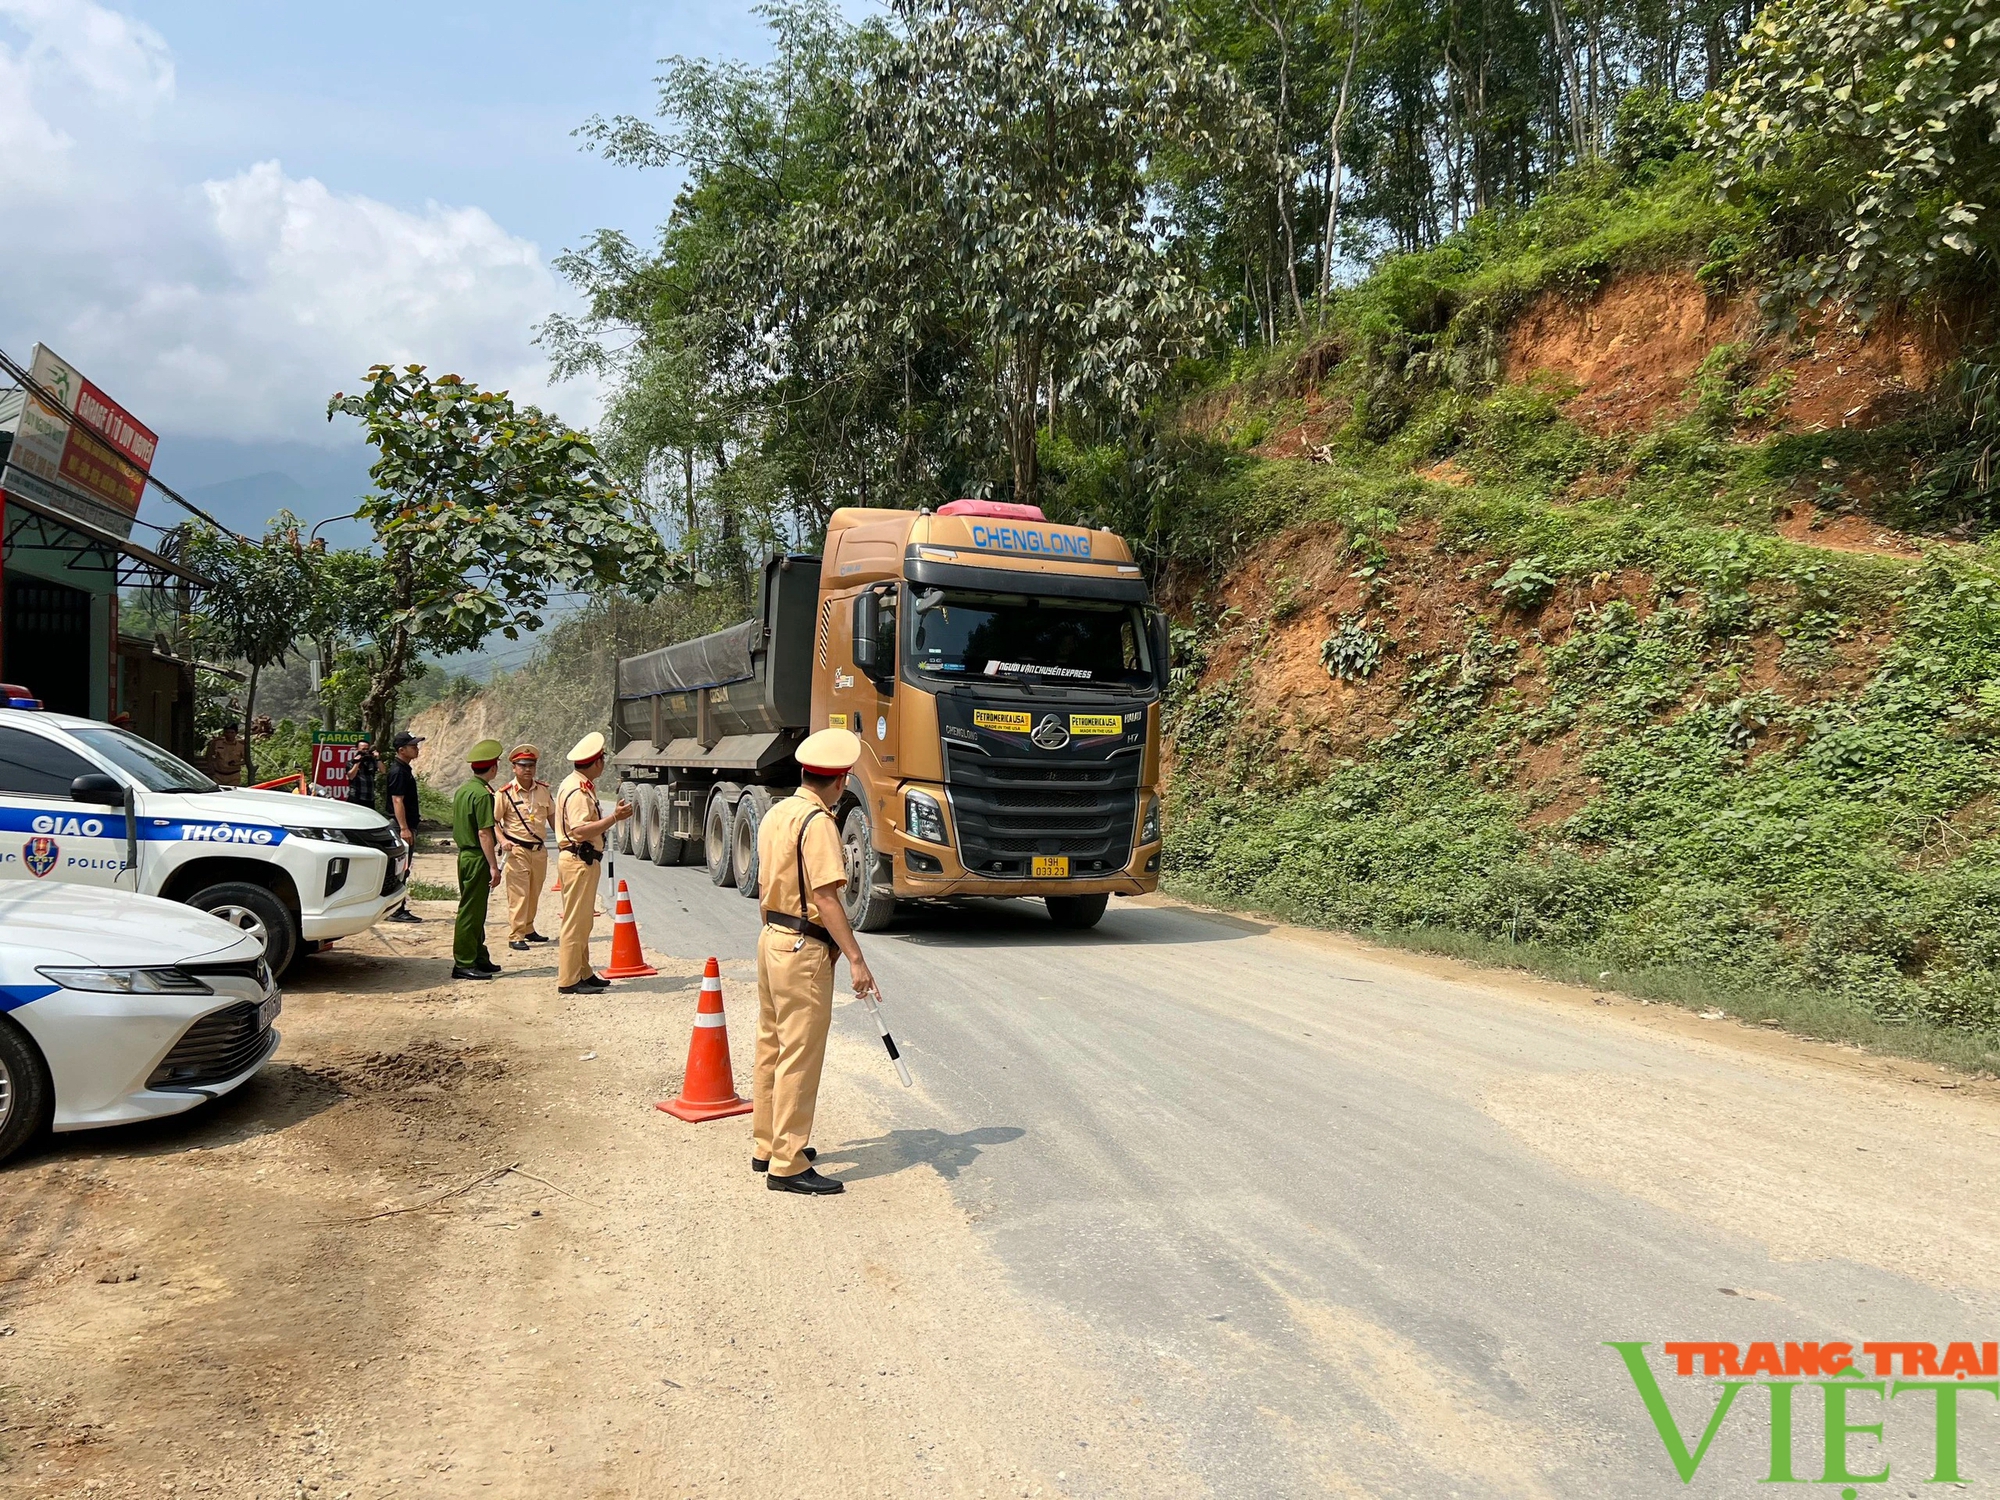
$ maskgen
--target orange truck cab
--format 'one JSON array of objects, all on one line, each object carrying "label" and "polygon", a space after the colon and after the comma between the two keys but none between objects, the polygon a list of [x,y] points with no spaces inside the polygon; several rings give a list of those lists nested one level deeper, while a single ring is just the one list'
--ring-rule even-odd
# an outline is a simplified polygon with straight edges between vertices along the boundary
[{"label": "orange truck cab", "polygon": [[855,731],[864,748],[837,809],[847,867],[846,912],[857,930],[886,926],[900,902],[1022,896],[1042,898],[1057,924],[1087,928],[1101,917],[1109,897],[1154,891],[1160,866],[1159,705],[1167,677],[1166,629],[1128,546],[1110,531],[1050,523],[1033,507],[960,500],[935,512],[848,508],[833,513],[822,556],[780,555],[766,563],[757,617],[731,629],[619,662],[614,744],[622,791],[639,813],[617,830],[620,850],[665,863],[705,863],[714,882],[757,894],[756,827],[774,799],[798,784],[793,749],[808,732],[834,725]]}]

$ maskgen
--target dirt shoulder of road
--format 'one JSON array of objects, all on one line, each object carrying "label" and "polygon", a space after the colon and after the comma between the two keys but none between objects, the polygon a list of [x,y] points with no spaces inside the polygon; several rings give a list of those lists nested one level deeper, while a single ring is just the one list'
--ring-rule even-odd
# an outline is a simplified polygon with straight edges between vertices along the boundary
[{"label": "dirt shoulder of road", "polygon": [[[0,1248],[0,1496],[45,1497],[728,1496],[1025,1496],[1075,1493],[1068,1470],[1083,1453],[1148,1495],[1195,1494],[1170,1434],[1013,1288],[944,1181],[972,1148],[939,1131],[893,1129],[879,1049],[835,1031],[820,1114],[821,1160],[851,1184],[843,1198],[817,1201],[771,1192],[749,1171],[748,1119],[687,1126],[653,1107],[678,1091],[704,955],[647,950],[660,973],[587,998],[556,994],[553,946],[512,954],[488,930],[506,974],[491,983],[449,981],[450,905],[420,902],[423,927],[382,926],[309,962],[288,986],[279,1057],[238,1094],[172,1122],[62,1136],[0,1175],[9,1232]],[[723,975],[739,1088],[746,1090],[756,999],[754,973],[732,963]],[[426,855],[420,875],[448,880],[443,858]]]}]

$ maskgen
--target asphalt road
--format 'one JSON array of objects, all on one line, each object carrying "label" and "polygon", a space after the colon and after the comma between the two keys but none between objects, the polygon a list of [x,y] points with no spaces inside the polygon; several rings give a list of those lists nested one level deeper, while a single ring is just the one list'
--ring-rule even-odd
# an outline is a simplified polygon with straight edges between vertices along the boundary
[{"label": "asphalt road", "polygon": [[[1991,1165],[2000,1116],[1991,1095],[1687,1014],[1583,998],[1180,907],[1117,902],[1093,933],[1057,932],[1035,902],[919,912],[865,943],[919,1087],[905,1093],[881,1065],[897,1170],[938,1172],[1017,1286],[1046,1310],[1059,1339],[1163,1417],[1160,1439],[1216,1496],[1751,1494],[1768,1464],[1769,1398],[1750,1391],[1722,1426],[1693,1486],[1683,1489],[1609,1339],[1698,1340],[2000,1339]],[[742,978],[754,953],[754,905],[693,869],[662,870],[621,858],[649,945],[716,953]],[[1856,1475],[1893,1459],[1892,1479],[1862,1494],[1918,1494],[1930,1472],[1930,1411],[1907,1397],[1890,1408],[1885,1446],[1852,1438]],[[2000,1488],[2000,1403],[1967,1396],[1962,1464],[1975,1492]],[[1692,1445],[1715,1399],[1712,1381],[1666,1379],[1667,1396]],[[1822,1479],[1819,1395],[1799,1393],[1799,1478]],[[1083,1493],[1126,1493],[1081,1452],[1070,1480]],[[842,1140],[821,1135],[822,1168],[842,1173]],[[1857,1396],[1849,1421],[1882,1421],[1883,1408]],[[864,1033],[866,1014],[849,1003],[835,1024]],[[736,1027],[754,1024],[739,991],[730,1004]]]}]

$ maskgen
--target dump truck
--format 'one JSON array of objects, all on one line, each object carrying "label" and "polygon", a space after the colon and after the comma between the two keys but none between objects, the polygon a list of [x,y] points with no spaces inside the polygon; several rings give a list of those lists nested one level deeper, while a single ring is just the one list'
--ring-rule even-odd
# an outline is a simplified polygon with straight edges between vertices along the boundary
[{"label": "dump truck", "polygon": [[865,747],[835,809],[848,873],[842,905],[856,930],[880,930],[903,904],[987,897],[1040,897],[1056,925],[1086,929],[1101,919],[1110,898],[1156,890],[1161,857],[1160,718],[1169,660],[1166,623],[1126,542],[1106,529],[1050,523],[1036,507],[966,499],[930,511],[842,508],[831,516],[822,554],[775,554],[764,564],[754,616],[723,631],[618,661],[613,743],[619,793],[637,812],[612,833],[614,851],[664,865],[705,864],[712,881],[754,898],[759,890],[757,827],[774,802],[799,783],[794,749],[811,731],[850,728]]}]

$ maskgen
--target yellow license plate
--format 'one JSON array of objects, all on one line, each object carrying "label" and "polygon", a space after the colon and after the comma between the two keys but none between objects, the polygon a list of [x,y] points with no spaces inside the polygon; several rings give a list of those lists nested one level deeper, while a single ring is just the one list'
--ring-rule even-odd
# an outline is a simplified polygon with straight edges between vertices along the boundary
[{"label": "yellow license plate", "polygon": [[1032,859],[1031,875],[1035,878],[1066,878],[1069,873],[1069,861],[1067,856],[1037,856]]}]

